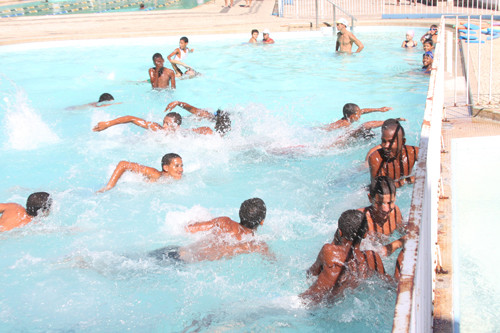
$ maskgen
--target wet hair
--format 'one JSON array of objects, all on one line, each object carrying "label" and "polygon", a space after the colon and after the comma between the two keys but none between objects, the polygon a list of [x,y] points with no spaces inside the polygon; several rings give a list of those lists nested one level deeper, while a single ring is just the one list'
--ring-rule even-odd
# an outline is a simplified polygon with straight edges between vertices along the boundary
[{"label": "wet hair", "polygon": [[35,192],[30,195],[27,200],[26,206],[26,210],[27,214],[33,217],[37,216],[39,211],[42,210],[46,212],[50,210],[52,204],[52,200],[49,193],[43,192]]},{"label": "wet hair", "polygon": [[104,93],[100,95],[98,102],[110,101],[114,101],[114,99],[112,95],[108,93]]},{"label": "wet hair", "polygon": [[165,154],[162,158],[161,165],[163,171],[163,166],[168,165],[166,166],[170,165],[173,159],[178,158],[182,159],[181,156],[175,153],[167,153],[169,154]]},{"label": "wet hair", "polygon": [[215,114],[215,131],[222,135],[226,134],[227,132],[231,130],[231,121],[228,113],[222,110],[218,109],[216,113]]},{"label": "wet hair", "polygon": [[342,237],[354,243],[360,242],[362,238],[365,233],[364,228],[364,213],[358,210],[351,209],[342,213],[338,221],[338,229],[340,229],[342,233]]},{"label": "wet hair", "polygon": [[255,33],[255,32],[259,33],[260,32],[256,29],[253,29],[251,32],[251,34]]},{"label": "wet hair", "polygon": [[426,39],[423,43],[423,44],[427,44],[426,43],[431,45],[432,47],[434,44],[432,39]]},{"label": "wet hair", "polygon": [[166,114],[165,118],[168,117],[173,118],[174,122],[178,125],[180,126],[182,123],[182,118],[180,114],[176,112],[170,112]]},{"label": "wet hair", "polygon": [[160,57],[163,58],[163,56],[159,53],[155,53],[152,57],[153,62],[156,58]]},{"label": "wet hair", "polygon": [[373,198],[377,195],[379,195],[396,194],[396,187],[393,179],[389,177],[385,176],[379,176],[372,180],[372,181],[369,187],[369,193],[371,198]]},{"label": "wet hair", "polygon": [[394,130],[396,135],[398,131],[401,130],[402,134],[402,138],[405,138],[405,133],[404,129],[400,124],[398,120],[392,118],[388,118],[390,119],[385,120],[382,126],[382,132],[385,130]]},{"label": "wet hair", "polygon": [[251,229],[256,229],[259,225],[265,218],[267,209],[265,204],[263,200],[259,198],[253,198],[244,201],[241,205],[239,210],[240,224],[245,227]]},{"label": "wet hair", "polygon": [[438,26],[434,24],[430,26],[430,29],[434,29],[433,28],[437,29],[438,27]]},{"label": "wet hair", "polygon": [[356,112],[359,107],[357,104],[352,103],[348,103],[344,105],[343,110],[343,114],[345,119],[349,119],[352,115],[356,114]]},{"label": "wet hair", "polygon": [[183,42],[188,43],[189,42],[187,37],[181,37],[180,40],[185,41]]}]

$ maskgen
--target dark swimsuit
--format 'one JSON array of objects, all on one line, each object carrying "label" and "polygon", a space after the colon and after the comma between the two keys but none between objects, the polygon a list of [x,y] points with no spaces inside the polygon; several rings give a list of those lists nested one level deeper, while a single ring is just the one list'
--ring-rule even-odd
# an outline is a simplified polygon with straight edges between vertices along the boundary
[{"label": "dark swimsuit", "polygon": [[180,246],[168,246],[150,252],[148,253],[148,257],[152,257],[156,259],[161,262],[169,261],[172,262],[183,262],[183,261],[180,257],[179,250]]}]

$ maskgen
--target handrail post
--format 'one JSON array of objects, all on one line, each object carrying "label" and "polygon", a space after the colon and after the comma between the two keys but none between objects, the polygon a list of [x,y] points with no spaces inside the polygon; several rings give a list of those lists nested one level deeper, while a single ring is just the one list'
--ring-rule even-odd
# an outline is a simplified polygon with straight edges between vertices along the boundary
[{"label": "handrail post", "polygon": [[315,4],[316,16],[316,31],[318,28],[318,20],[319,22],[318,18],[319,14],[318,13],[318,0],[315,0]]}]

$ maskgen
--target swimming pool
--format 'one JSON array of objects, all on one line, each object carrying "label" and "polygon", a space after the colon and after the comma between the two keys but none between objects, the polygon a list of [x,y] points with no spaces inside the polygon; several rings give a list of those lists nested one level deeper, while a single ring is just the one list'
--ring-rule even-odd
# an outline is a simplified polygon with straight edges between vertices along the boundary
[{"label": "swimming pool", "polygon": [[[330,330],[386,332],[391,328],[396,289],[374,278],[330,307],[306,309],[295,298],[313,282],[305,278],[305,270],[313,263],[321,246],[333,237],[339,215],[345,210],[369,205],[364,188],[370,177],[362,162],[368,149],[379,142],[379,130],[374,138],[345,147],[325,149],[339,133],[322,133],[312,127],[341,118],[342,105],[353,101],[363,107],[393,106],[393,112],[365,114],[362,121],[404,117],[408,144],[418,143],[427,89],[427,77],[415,73],[421,66],[421,52],[400,49],[405,27],[357,28],[356,34],[366,45],[363,53],[350,56],[334,55],[334,39],[317,33],[272,34],[277,45],[247,45],[248,35],[190,36],[190,46],[196,50],[186,60],[203,76],[178,82],[176,91],[153,91],[145,81],[153,52],[161,52],[165,57],[177,46],[178,38],[51,43],[0,47],[3,65],[0,84],[2,173],[5,179],[0,190],[1,201],[23,203],[32,191],[44,190],[54,194],[56,209],[44,222],[1,234],[0,270],[3,276],[0,320],[5,330],[146,331],[212,331],[216,330],[249,331],[281,330],[307,332]],[[224,215],[237,219],[239,205],[244,199],[259,196],[268,204],[267,220],[257,233],[278,257],[274,263],[255,255],[242,255],[229,260],[165,267],[141,258],[141,254],[166,245],[188,245],[200,236],[184,234],[183,228],[188,222]],[[97,134],[90,130],[97,122],[129,114],[160,122],[166,105],[174,99],[214,110],[220,107],[232,113],[233,129],[225,138],[188,135],[167,137],[124,125]],[[161,156],[172,151],[184,157],[185,175],[180,182],[149,184],[134,175],[125,175],[114,190],[98,195],[94,192],[104,185],[119,160],[128,160],[159,168]],[[95,101],[102,92],[109,92],[121,103],[105,108],[67,111],[66,107]],[[399,191],[397,201],[406,219],[410,204],[411,186]],[[178,110],[185,117],[183,127],[208,125],[187,116],[186,111]],[[385,261],[389,272],[394,271],[394,257]],[[80,257],[90,264],[89,270],[78,267]],[[286,147],[306,145],[296,152]]]},{"label": "swimming pool", "polygon": [[[53,1],[33,2],[25,3],[21,5],[17,4],[13,5],[0,6],[0,18],[5,17],[30,16],[51,15],[57,15],[91,13],[116,12],[144,10],[144,11],[157,10],[184,9],[191,9],[206,2],[208,0],[153,0],[149,1],[135,0],[118,0],[96,1],[92,0],[70,1],[63,0],[61,1]],[[140,4],[144,4],[144,8],[140,9]]]}]

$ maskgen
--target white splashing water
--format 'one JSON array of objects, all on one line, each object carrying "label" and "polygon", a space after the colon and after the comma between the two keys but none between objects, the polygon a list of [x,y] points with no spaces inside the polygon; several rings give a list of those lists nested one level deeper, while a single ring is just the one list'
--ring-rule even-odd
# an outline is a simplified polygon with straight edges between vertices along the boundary
[{"label": "white splashing water", "polygon": [[8,148],[19,150],[33,150],[44,145],[58,143],[60,139],[47,124],[43,121],[41,117],[29,104],[26,94],[18,88],[15,93],[10,96],[2,98],[5,105],[5,111],[4,128],[8,138],[7,142]]}]

